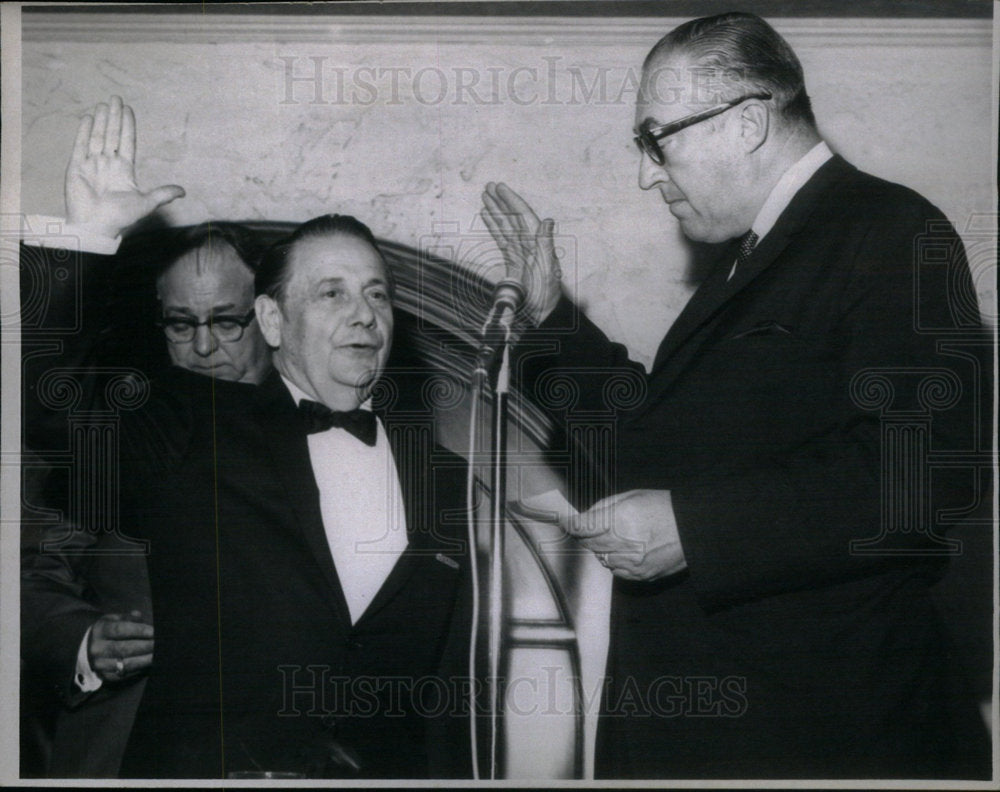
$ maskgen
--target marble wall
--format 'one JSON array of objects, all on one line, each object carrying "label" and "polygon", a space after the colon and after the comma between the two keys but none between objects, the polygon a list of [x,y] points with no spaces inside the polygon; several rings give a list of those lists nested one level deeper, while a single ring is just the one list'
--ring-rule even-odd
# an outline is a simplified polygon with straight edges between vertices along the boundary
[{"label": "marble wall", "polygon": [[[505,180],[517,189],[543,214],[557,219],[568,287],[600,325],[646,363],[687,298],[686,251],[675,223],[656,192],[645,194],[637,188],[638,157],[630,137],[638,67],[649,46],[680,20],[478,20],[371,18],[339,21],[248,17],[222,23],[212,17],[85,17],[70,26],[63,15],[26,15],[23,34],[21,211],[61,214],[61,176],[80,114],[115,92],[137,110],[140,184],[180,183],[188,195],[163,210],[166,223],[195,223],[209,218],[302,220],[327,211],[356,213],[378,234],[409,245],[454,252],[469,265],[488,270],[499,264],[477,215],[482,187],[489,180]],[[980,298],[991,317],[996,314],[993,166],[991,21],[987,20],[841,20],[773,19],[801,56],[822,132],[833,146],[861,168],[917,188],[945,211],[970,242]]]}]

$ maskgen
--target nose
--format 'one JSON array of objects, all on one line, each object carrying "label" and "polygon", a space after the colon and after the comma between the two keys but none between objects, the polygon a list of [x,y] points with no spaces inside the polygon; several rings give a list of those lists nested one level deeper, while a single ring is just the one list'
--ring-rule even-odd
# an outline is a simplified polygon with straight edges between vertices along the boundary
[{"label": "nose", "polygon": [[213,353],[218,347],[218,342],[213,334],[211,333],[207,324],[197,327],[193,343],[194,352],[202,357],[206,357]]},{"label": "nose", "polygon": [[638,183],[640,188],[644,190],[649,190],[658,184],[669,180],[669,177],[664,167],[656,164],[646,152],[643,152],[640,159]]},{"label": "nose", "polygon": [[375,325],[376,315],[370,304],[367,295],[359,295],[353,302],[354,309],[351,319],[352,324],[370,327]]}]

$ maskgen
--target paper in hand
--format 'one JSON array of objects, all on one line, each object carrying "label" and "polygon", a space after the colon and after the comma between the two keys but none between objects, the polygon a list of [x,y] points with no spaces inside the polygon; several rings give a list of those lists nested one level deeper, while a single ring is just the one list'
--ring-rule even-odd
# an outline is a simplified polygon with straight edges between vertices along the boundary
[{"label": "paper in hand", "polygon": [[577,511],[567,500],[562,492],[556,489],[552,489],[541,493],[524,498],[511,504],[510,508],[517,513],[535,521],[556,524],[565,530],[578,515]]}]

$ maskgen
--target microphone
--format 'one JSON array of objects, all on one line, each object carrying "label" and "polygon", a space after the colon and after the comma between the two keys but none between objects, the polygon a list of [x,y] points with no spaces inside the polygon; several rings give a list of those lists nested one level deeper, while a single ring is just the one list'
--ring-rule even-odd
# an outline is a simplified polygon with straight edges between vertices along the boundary
[{"label": "microphone", "polygon": [[501,279],[495,286],[492,305],[481,333],[479,353],[480,360],[484,364],[490,363],[507,342],[514,316],[525,298],[525,291],[520,281],[510,278]]}]

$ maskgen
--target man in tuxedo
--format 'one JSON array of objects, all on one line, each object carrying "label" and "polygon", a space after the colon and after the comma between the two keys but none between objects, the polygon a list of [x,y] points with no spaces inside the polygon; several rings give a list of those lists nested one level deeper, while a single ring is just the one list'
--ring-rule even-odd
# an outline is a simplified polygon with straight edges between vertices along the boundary
[{"label": "man in tuxedo", "polygon": [[[41,689],[41,699],[56,701],[53,732],[45,742],[46,761],[34,771],[50,777],[116,777],[153,654],[153,632],[145,558],[119,531],[102,532],[62,523],[25,531],[22,555],[22,654],[25,676]],[[183,194],[181,188],[168,186],[144,194],[134,180],[135,121],[131,110],[115,97],[83,118],[67,170],[65,189],[67,213],[61,238],[74,237],[81,242],[79,279],[53,277],[64,264],[65,251],[25,251],[39,265],[30,284],[48,294],[45,316],[23,331],[26,347],[51,336],[45,328],[60,325],[60,317],[77,313],[79,321],[61,323],[74,329],[59,340],[64,348],[58,364],[74,368],[88,392],[103,390],[97,372],[112,366],[142,366],[132,331],[123,345],[123,330],[109,318],[117,314],[113,299],[122,269],[143,266],[139,261],[118,262],[112,255],[122,232],[156,207]],[[254,281],[254,247],[249,232],[234,223],[208,223],[173,235],[155,284],[159,305],[158,323],[163,331],[170,361],[177,366],[222,379],[258,383],[270,370],[270,352],[253,317]],[[67,439],[63,414],[43,416],[31,409],[25,443],[43,456],[49,434],[61,448]],[[38,401],[31,386],[56,364],[48,354],[28,357],[25,367],[28,405]],[[50,481],[47,505],[67,509],[62,497],[54,498]]]},{"label": "man in tuxedo", "polygon": [[[617,408],[613,439],[594,452],[609,464],[584,476],[589,490],[574,493],[584,513],[565,526],[614,573],[609,666],[599,728],[597,774],[609,778],[989,777],[988,740],[974,703],[956,679],[958,670],[928,591],[958,548],[942,532],[975,505],[988,441],[989,341],[983,336],[963,246],[951,225],[932,204],[908,189],[860,172],[829,150],[817,132],[800,64],[789,46],[766,22],[751,14],[733,13],[686,22],[659,41],[645,60],[635,116],[640,188],[659,191],[687,238],[705,245],[715,264],[662,342],[649,375],[561,297],[550,220],[541,221],[524,200],[503,184],[486,186],[484,217],[512,269],[520,272],[529,291],[520,376],[545,407],[546,381],[575,381],[574,410],[610,412],[603,371],[631,370],[643,383],[637,403]],[[568,417],[566,407],[548,407],[559,420]]]},{"label": "man in tuxedo", "polygon": [[469,560],[463,515],[464,462],[433,444],[432,425],[392,414],[392,401],[400,385],[383,372],[392,340],[393,317],[389,274],[369,229],[351,217],[323,216],[305,224],[266,253],[256,279],[256,314],[276,368],[259,386],[204,377],[175,368],[153,383],[145,406],[122,419],[123,515],[150,547],[147,555],[156,625],[156,655],[121,771],[131,777],[231,777],[235,774],[274,772],[320,777],[399,778],[465,774],[469,752],[463,749],[462,690],[450,684],[461,672],[467,630],[462,589]]}]

